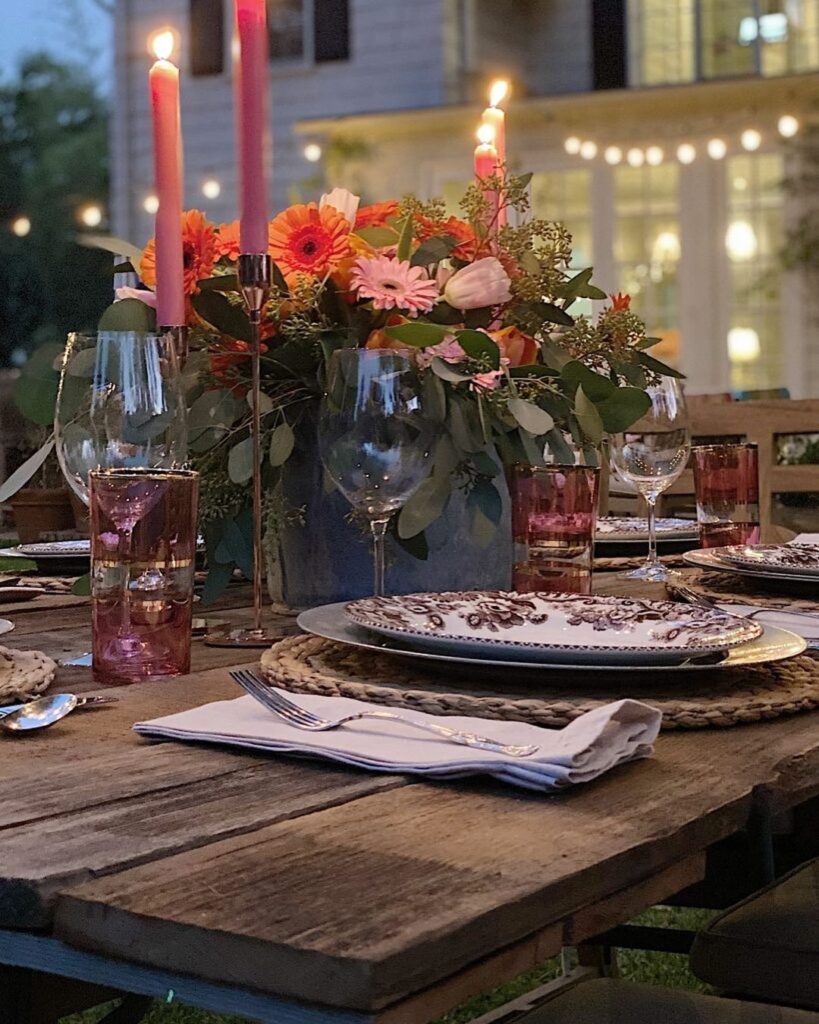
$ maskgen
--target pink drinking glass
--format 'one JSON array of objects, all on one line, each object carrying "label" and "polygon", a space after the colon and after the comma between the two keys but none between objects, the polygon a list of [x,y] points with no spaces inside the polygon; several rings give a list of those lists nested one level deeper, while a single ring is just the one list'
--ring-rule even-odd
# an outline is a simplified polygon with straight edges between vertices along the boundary
[{"label": "pink drinking glass", "polygon": [[197,529],[198,473],[180,470],[120,469],[90,472],[90,498],[92,570],[93,675],[97,681],[107,683],[130,683],[155,677],[185,674],[190,670],[192,605]]},{"label": "pink drinking glass", "polygon": [[513,588],[520,592],[551,591],[585,594],[591,593],[594,536],[596,526],[600,469],[584,466],[561,466],[533,467],[517,465],[509,473],[514,553],[513,560]]},{"label": "pink drinking glass", "polygon": [[758,448],[752,442],[697,446],[693,447],[693,462],[698,522],[701,548],[710,548],[729,545],[756,543],[760,540],[758,462]]}]

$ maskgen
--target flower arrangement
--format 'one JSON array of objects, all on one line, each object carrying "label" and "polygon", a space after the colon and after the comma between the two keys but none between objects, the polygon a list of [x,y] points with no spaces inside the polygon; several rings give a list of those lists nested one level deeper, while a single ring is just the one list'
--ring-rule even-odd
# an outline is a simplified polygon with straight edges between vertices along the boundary
[{"label": "flower arrangement", "polygon": [[[576,451],[593,464],[604,433],[624,430],[649,407],[644,388],[658,375],[675,373],[645,351],[658,339],[647,338],[642,321],[630,310],[628,296],[612,296],[596,319],[569,312],[578,299],[608,300],[591,282],[591,269],[571,273],[571,237],[562,224],[528,217],[528,176],[502,176],[471,184],[460,203],[461,216],[449,216],[441,200],[425,202],[413,196],[362,207],[357,196],[336,188],[317,203],[291,205],[269,224],[269,250],[274,266],[274,285],[263,317],[263,479],[271,497],[304,418],[321,394],[326,361],[335,349],[349,346],[402,349],[415,360],[424,377],[427,400],[441,424],[430,477],[403,509],[394,526],[399,540],[417,544],[427,526],[442,512],[454,487],[466,490],[483,526],[487,543],[500,516],[500,464],[574,462]],[[237,224],[213,225],[196,210],[183,214],[185,277],[192,354],[187,363],[191,451],[203,478],[202,505],[207,539],[226,581],[233,564],[246,565],[250,550],[236,538],[246,533],[248,492],[253,471],[249,433],[250,331],[236,276],[239,245]],[[154,293],[127,290],[110,312],[122,326],[131,315],[143,320]],[[155,284],[154,242],[147,245],[137,270],[148,289]],[[272,496],[268,506],[269,525],[299,511],[280,508]],[[516,223],[497,226],[501,209]]]}]

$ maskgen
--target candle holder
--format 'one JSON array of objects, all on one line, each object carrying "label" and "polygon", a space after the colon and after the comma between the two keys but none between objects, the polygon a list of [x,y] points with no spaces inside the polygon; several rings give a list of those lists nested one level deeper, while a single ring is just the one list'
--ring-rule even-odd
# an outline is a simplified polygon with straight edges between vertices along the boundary
[{"label": "candle holder", "polygon": [[163,326],[159,328],[159,335],[171,335],[174,348],[176,354],[180,369],[183,368],[188,355],[188,326]]},{"label": "candle holder", "polygon": [[260,408],[261,388],[260,356],[262,315],[269,295],[272,278],[272,264],[269,254],[240,254],[238,264],[238,279],[249,317],[251,332],[251,418],[250,435],[252,440],[253,480],[252,511],[253,543],[253,601],[254,617],[252,627],[241,628],[221,636],[206,639],[206,643],[215,646],[250,647],[268,647],[283,635],[280,629],[266,630],[262,623],[263,588],[262,551],[262,502],[261,457],[261,413]]}]

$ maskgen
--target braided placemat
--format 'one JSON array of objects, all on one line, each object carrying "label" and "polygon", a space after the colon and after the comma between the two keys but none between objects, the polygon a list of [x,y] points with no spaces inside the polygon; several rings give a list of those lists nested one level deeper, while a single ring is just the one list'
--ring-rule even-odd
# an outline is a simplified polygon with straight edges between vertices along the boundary
[{"label": "braided placemat", "polygon": [[819,600],[812,596],[819,593],[819,578],[816,586],[810,585],[789,586],[786,580],[782,585],[775,581],[765,582],[731,573],[689,569],[685,576],[685,582],[693,590],[705,596],[724,602],[751,604],[774,608],[815,613],[819,614]]},{"label": "braided placemat", "polygon": [[44,654],[37,651],[21,651],[0,646],[0,703],[8,703],[43,692],[50,684],[54,678],[57,666],[55,662]]},{"label": "braided placemat", "polygon": [[283,640],[262,655],[262,668],[270,683],[289,691],[348,697],[401,708],[409,708],[440,715],[459,715],[528,722],[540,726],[562,726],[599,705],[626,697],[637,698],[663,711],[663,729],[721,727],[761,721],[819,708],[819,660],[802,656],[766,666],[752,666],[709,673],[687,673],[605,674],[532,670],[523,680],[518,673],[504,681],[500,669],[497,681],[482,672],[478,680],[465,669],[463,683],[454,672],[455,665],[438,672],[404,658],[366,651],[317,637],[300,635]]},{"label": "braided placemat", "polygon": [[[646,563],[646,557],[644,553],[642,556],[626,556],[594,557],[594,571],[627,571],[638,568]],[[677,569],[685,568],[687,564],[683,559],[682,554],[672,554],[670,555],[659,555],[658,560],[667,567]]]}]

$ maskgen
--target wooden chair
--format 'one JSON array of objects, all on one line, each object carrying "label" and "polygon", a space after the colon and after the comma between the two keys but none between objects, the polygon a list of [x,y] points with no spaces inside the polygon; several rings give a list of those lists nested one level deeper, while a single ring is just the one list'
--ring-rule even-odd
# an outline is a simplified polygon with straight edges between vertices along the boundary
[{"label": "wooden chair", "polygon": [[[819,399],[734,402],[712,401],[710,396],[692,396],[688,402],[693,443],[717,443],[721,441],[745,441],[757,444],[759,456],[760,517],[764,527],[762,540],[773,539],[774,494],[819,493],[819,464],[805,465],[778,465],[778,438],[782,435],[819,433]],[[690,466],[663,496],[663,510],[665,514],[681,504],[680,499],[683,495],[689,498],[688,505],[693,504],[694,488],[693,473]]]}]

